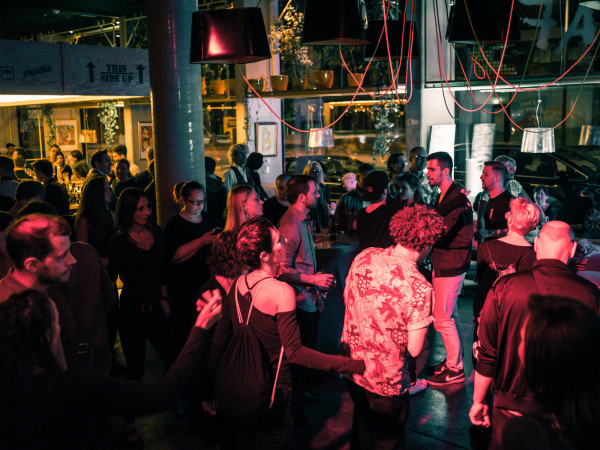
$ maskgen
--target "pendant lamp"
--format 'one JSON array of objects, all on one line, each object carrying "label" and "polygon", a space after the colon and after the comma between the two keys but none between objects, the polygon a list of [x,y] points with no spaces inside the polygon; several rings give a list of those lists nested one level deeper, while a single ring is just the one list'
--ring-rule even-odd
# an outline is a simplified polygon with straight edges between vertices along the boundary
[{"label": "pendant lamp", "polygon": [[555,152],[554,130],[550,128],[536,128],[524,128],[521,151],[525,153],[551,153]]},{"label": "pendant lamp", "polygon": [[[387,20],[387,28],[389,43],[389,49],[392,58],[398,58],[402,55],[403,58],[409,58],[410,31],[413,26],[413,39],[412,50],[410,58],[419,58],[420,54],[419,41],[420,37],[415,24],[409,21],[404,22],[395,20]],[[373,55],[373,59],[380,61],[388,61],[388,50],[385,35],[381,35],[384,25],[384,20],[374,20],[369,22],[366,34],[367,39],[371,42],[366,48],[365,59],[369,60]],[[380,44],[377,47],[378,39]],[[382,40],[379,40],[380,35]]]},{"label": "pendant lamp", "polygon": [[582,6],[587,7],[591,9],[600,10],[600,1],[598,0],[582,0],[584,1],[579,1],[579,6]]},{"label": "pendant lamp", "polygon": [[252,8],[244,8],[222,9],[206,11],[197,11],[192,14],[192,36],[190,58],[190,63],[207,63],[218,64],[251,63],[271,58],[269,45],[261,10],[260,8]]},{"label": "pendant lamp", "polygon": [[[470,44],[482,43],[493,44],[505,43],[508,34],[508,42],[520,41],[521,37],[518,10],[519,1],[505,0],[456,0],[455,4],[451,7],[446,36],[448,42]],[[509,19],[511,18],[511,5],[513,5],[512,16],[510,23],[510,30],[508,30]]]},{"label": "pendant lamp", "polygon": [[330,128],[314,131],[310,130],[309,137],[309,141],[308,148],[316,148],[325,147],[330,148],[334,147],[333,134],[333,130]]},{"label": "pendant lamp", "polygon": [[364,45],[369,42],[365,40],[364,25],[359,10],[357,0],[307,0],[304,18],[304,26],[302,38],[302,45]]}]

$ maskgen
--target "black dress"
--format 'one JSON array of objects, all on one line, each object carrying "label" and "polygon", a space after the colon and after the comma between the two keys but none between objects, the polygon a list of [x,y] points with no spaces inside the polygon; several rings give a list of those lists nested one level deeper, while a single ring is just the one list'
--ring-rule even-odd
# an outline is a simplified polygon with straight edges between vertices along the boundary
[{"label": "black dress", "polygon": [[162,292],[160,288],[166,284],[166,270],[160,228],[152,228],[154,243],[149,251],[138,247],[130,238],[128,233],[120,231],[114,235],[110,242],[109,251],[109,271],[113,280],[119,276],[123,284],[120,300],[120,321],[119,332],[125,358],[127,362],[127,375],[129,379],[140,380],[144,369],[145,343],[146,337],[156,350],[166,367],[170,367],[176,356],[178,347],[174,331],[161,306]]},{"label": "black dress", "polygon": [[189,259],[180,263],[173,263],[172,260],[179,247],[212,231],[218,225],[211,215],[203,210],[201,223],[192,223],[177,214],[170,218],[165,227],[164,236],[164,247],[168,273],[167,282],[173,314],[172,318],[176,326],[179,335],[183,340],[189,332],[197,315],[196,308],[197,295],[201,287],[210,277],[207,261],[211,245],[206,245],[200,249]]}]

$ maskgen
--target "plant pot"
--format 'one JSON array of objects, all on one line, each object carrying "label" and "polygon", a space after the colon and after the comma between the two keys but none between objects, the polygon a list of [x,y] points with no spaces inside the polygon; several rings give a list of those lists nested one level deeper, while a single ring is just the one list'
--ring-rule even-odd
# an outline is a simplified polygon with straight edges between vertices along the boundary
[{"label": "plant pot", "polygon": [[234,95],[235,94],[236,86],[236,82],[235,78],[231,78],[227,80],[229,85],[229,93],[230,95]]},{"label": "plant pot", "polygon": [[[364,76],[364,73],[353,73],[354,77],[350,74],[347,74],[347,80],[348,84],[350,87],[354,87],[358,86],[357,81],[362,85],[362,81]],[[356,78],[356,81],[353,79]]]},{"label": "plant pot", "polygon": [[316,89],[330,89],[333,84],[334,74],[333,70],[315,70],[313,78]]},{"label": "plant pot", "polygon": [[[264,88],[264,80],[262,79],[248,79],[248,82],[256,92],[262,92]],[[249,88],[248,87],[248,92],[252,92],[253,91]]]},{"label": "plant pot", "polygon": [[224,95],[226,91],[226,80],[212,80],[210,85],[211,87],[212,93],[215,95]]},{"label": "plant pot", "polygon": [[272,91],[285,91],[287,90],[288,82],[288,75],[272,75],[271,77],[270,75],[270,80]]},{"label": "plant pot", "polygon": [[308,78],[306,77],[294,77],[292,80],[293,89],[296,90],[307,90],[308,86]]}]

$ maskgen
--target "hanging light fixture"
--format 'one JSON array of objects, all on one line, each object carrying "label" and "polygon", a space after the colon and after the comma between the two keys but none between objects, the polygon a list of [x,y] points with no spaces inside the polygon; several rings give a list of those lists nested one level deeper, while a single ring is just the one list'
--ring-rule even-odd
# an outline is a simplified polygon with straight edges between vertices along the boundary
[{"label": "hanging light fixture", "polygon": [[551,153],[555,152],[554,130],[551,128],[524,128],[521,151],[525,153]]},{"label": "hanging light fixture", "polygon": [[[508,34],[508,42],[521,40],[520,25],[518,13],[518,0],[457,0],[451,8],[448,23],[446,38],[449,42],[469,44],[485,43],[489,44],[496,43],[504,43]],[[507,28],[510,20],[510,30]],[[513,9],[511,17],[511,5]]]},{"label": "hanging light fixture", "polygon": [[364,45],[369,42],[365,39],[364,26],[359,10],[357,0],[307,0],[306,8],[304,18],[304,26],[302,38],[302,45]]},{"label": "hanging light fixture", "polygon": [[[419,35],[415,23],[410,21],[405,22],[394,20],[386,20],[390,54],[392,58],[409,58],[410,31],[413,26],[413,39],[412,50],[410,58],[420,58]],[[372,55],[374,60],[383,61],[388,61],[388,50],[385,35],[381,35],[384,25],[384,20],[375,20],[370,21],[365,35],[370,42],[366,48],[365,59],[369,60]]]},{"label": "hanging light fixture", "polygon": [[309,141],[308,148],[318,148],[325,147],[330,148],[334,147],[333,135],[333,131],[331,128],[312,131],[316,129],[311,129],[309,136]]},{"label": "hanging light fixture", "polygon": [[271,54],[261,10],[260,8],[233,8],[193,12],[192,17],[192,35],[191,42],[190,63],[207,63],[218,64],[251,63],[271,58]]},{"label": "hanging light fixture", "polygon": [[579,6],[582,6],[587,7],[591,9],[600,10],[600,1],[596,0],[585,0],[581,1],[581,0],[579,2]]}]

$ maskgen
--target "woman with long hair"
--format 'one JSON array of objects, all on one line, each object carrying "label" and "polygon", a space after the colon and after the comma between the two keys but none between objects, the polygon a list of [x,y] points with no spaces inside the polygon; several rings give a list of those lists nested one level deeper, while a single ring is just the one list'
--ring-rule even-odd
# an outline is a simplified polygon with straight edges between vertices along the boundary
[{"label": "woman with long hair", "polygon": [[519,353],[526,381],[540,407],[540,414],[517,417],[507,423],[502,436],[503,448],[537,449],[544,448],[580,450],[598,448],[600,444],[597,427],[600,419],[600,319],[594,312],[578,301],[558,297],[536,296],[529,300],[527,318],[521,330],[521,342]]},{"label": "woman with long hair", "polygon": [[417,204],[424,204],[420,191],[420,179],[414,174],[409,172],[405,172],[396,176],[393,181],[397,194],[397,200],[403,203],[403,207],[409,206],[413,206]]},{"label": "woman with long hair", "polygon": [[7,449],[83,449],[89,439],[87,421],[93,415],[149,414],[166,408],[172,405],[195,364],[206,340],[206,332],[220,317],[220,296],[210,296],[208,304],[199,302],[200,312],[185,349],[162,380],[154,383],[135,383],[114,378],[108,378],[82,372],[60,369],[52,352],[50,344],[60,330],[58,317],[50,306],[50,301],[44,293],[33,290],[27,290],[12,296],[0,305],[0,448]]},{"label": "woman with long hair", "polygon": [[[144,192],[137,188],[126,188],[120,195],[116,208],[117,222],[117,232],[111,239],[109,249],[109,271],[113,280],[120,278],[123,284],[120,300],[120,316],[119,335],[127,364],[126,377],[131,380],[140,380],[144,370],[146,339],[153,345],[165,366],[170,367],[176,356],[178,347],[175,333],[167,317],[170,311],[167,289],[166,268],[160,227],[150,226],[151,205],[150,201]],[[134,417],[126,417],[122,431],[129,441],[139,441],[135,427]]]},{"label": "woman with long hair", "polygon": [[[364,373],[365,362],[344,357],[324,354],[302,346],[296,318],[296,297],[293,287],[274,278],[278,270],[285,260],[285,247],[278,231],[267,218],[256,217],[248,220],[240,227],[235,248],[239,261],[251,272],[237,279],[223,303],[223,316],[216,329],[211,354],[211,366],[217,369],[227,345],[240,325],[239,314],[245,319],[257,337],[270,362],[273,374],[278,373],[274,402],[271,408],[263,416],[247,418],[259,423],[250,424],[236,419],[232,421],[238,448],[266,448],[267,442],[269,448],[288,448],[290,443],[291,417],[291,384],[290,363],[323,370],[351,373]],[[242,383],[244,380],[232,380],[232,383]],[[218,406],[220,401],[218,395],[216,401]],[[249,384],[244,389],[252,389]]]},{"label": "woman with long hair", "polygon": [[64,184],[70,184],[71,178],[73,174],[72,168],[68,165],[62,152],[60,151],[55,153],[54,167],[55,171],[55,178],[60,182]]},{"label": "woman with long hair", "polygon": [[112,199],[112,191],[108,183],[104,177],[93,177],[84,185],[78,209],[76,214],[74,228],[77,241],[86,242],[90,244],[100,255],[104,264],[108,265],[108,256],[109,242],[115,231],[115,221],[113,213],[107,208]]},{"label": "woman with long hair", "polygon": [[179,337],[180,345],[185,344],[185,339],[193,324],[196,298],[199,289],[210,277],[207,261],[210,245],[215,236],[215,232],[218,222],[205,209],[206,197],[204,187],[196,181],[190,181],[176,185],[173,196],[177,203],[182,206],[181,210],[169,219],[164,229],[164,243],[165,255],[168,266],[168,287],[173,314],[172,318]]},{"label": "woman with long hair", "polygon": [[544,226],[543,225],[549,221],[556,220],[559,214],[559,209],[554,202],[547,203],[550,197],[548,187],[544,185],[539,185],[535,187],[533,193],[534,201],[540,209],[540,225]]},{"label": "woman with long hair", "polygon": [[244,222],[253,217],[263,216],[263,202],[259,197],[255,189],[250,184],[238,184],[233,186],[229,193],[227,201],[227,217],[224,230],[229,231],[234,230],[243,224]]}]

